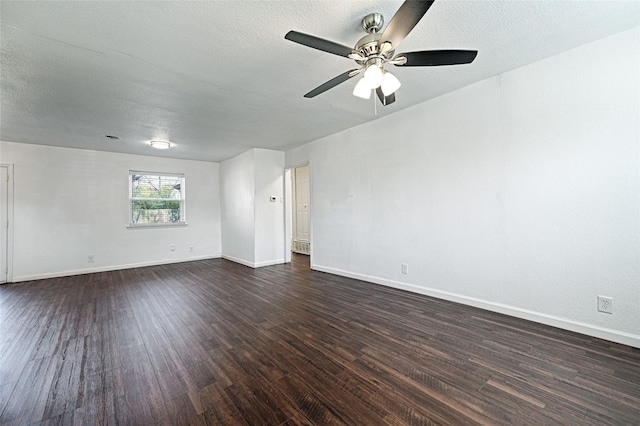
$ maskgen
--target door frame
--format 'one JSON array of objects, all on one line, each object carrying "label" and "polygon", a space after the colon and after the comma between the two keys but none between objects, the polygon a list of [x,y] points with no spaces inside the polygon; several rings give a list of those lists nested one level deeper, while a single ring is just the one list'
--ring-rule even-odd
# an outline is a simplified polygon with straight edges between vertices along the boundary
[{"label": "door frame", "polygon": [[313,204],[313,195],[312,172],[311,161],[298,164],[285,168],[284,178],[285,210],[285,263],[291,263],[291,253],[293,233],[293,212],[295,195],[293,192],[293,173],[294,169],[305,166],[309,167],[309,201],[310,205],[309,214],[309,223],[310,265],[313,265],[313,216],[312,212]]},{"label": "door frame", "polygon": [[0,163],[0,167],[7,168],[8,182],[1,184],[6,184],[7,192],[7,218],[8,224],[6,232],[7,237],[6,246],[6,266],[7,270],[5,283],[9,283],[12,282],[13,274],[13,235],[14,211],[13,207],[14,195],[14,164]]}]

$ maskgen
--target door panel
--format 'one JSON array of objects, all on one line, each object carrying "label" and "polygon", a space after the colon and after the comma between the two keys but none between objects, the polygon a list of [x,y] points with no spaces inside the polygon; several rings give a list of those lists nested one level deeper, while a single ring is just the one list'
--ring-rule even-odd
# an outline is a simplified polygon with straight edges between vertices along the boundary
[{"label": "door panel", "polygon": [[309,166],[304,166],[295,169],[295,188],[296,210],[296,220],[295,239],[298,241],[309,241],[309,201],[310,197],[309,184]]}]

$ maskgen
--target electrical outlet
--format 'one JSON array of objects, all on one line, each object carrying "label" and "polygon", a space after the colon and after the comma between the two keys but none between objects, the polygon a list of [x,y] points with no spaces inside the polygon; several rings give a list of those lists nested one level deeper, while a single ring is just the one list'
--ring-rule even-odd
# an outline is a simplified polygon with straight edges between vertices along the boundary
[{"label": "electrical outlet", "polygon": [[94,263],[95,257],[94,255],[89,255],[88,258],[88,263]]},{"label": "electrical outlet", "polygon": [[401,266],[401,270],[402,274],[408,274],[408,264],[404,263],[402,263]]},{"label": "electrical outlet", "polygon": [[194,247],[192,246],[189,247],[189,252],[193,252],[194,251]]},{"label": "electrical outlet", "polygon": [[613,313],[613,299],[609,297],[602,296],[598,296],[598,311],[601,312],[611,314]]},{"label": "electrical outlet", "polygon": [[170,245],[170,251],[175,251],[175,245]]}]

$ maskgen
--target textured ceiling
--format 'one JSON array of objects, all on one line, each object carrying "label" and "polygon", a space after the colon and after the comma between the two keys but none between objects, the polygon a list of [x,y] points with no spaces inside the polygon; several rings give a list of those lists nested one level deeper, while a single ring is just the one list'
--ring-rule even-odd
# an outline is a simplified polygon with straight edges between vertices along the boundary
[{"label": "textured ceiling", "polygon": [[[483,79],[627,29],[640,25],[640,1],[437,1],[404,42],[398,51],[437,49],[475,49],[480,52],[473,64],[445,67],[392,69],[403,85],[397,93],[397,102],[374,113],[373,103],[351,95],[357,77],[311,100],[301,95],[356,65],[352,61],[283,40],[286,32],[293,29],[351,46],[364,34],[359,22],[369,12],[381,12],[387,22],[403,1],[249,1],[173,2],[57,1],[33,2],[0,1],[1,39],[1,84],[0,139],[10,141],[215,161],[221,161],[253,147],[287,149],[394,112]],[[153,139],[169,139],[175,146],[167,151],[152,150],[147,143]],[[119,141],[106,140],[105,135],[119,135]]]}]

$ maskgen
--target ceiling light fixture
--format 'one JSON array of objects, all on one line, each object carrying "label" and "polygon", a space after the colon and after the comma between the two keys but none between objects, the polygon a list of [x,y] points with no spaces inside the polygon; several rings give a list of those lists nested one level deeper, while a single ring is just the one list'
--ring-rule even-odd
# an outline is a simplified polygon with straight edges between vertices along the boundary
[{"label": "ceiling light fixture", "polygon": [[384,72],[381,87],[382,92],[385,96],[389,96],[397,91],[401,86],[400,82],[394,75],[389,72]]},{"label": "ceiling light fixture", "polygon": [[379,87],[382,83],[383,79],[383,73],[382,69],[379,65],[374,63],[368,66],[364,74],[364,79],[368,84],[371,89],[375,89]]},{"label": "ceiling light fixture", "polygon": [[353,95],[365,99],[370,99],[371,95],[371,91],[380,88],[385,97],[387,97],[395,93],[401,86],[400,81],[392,74],[384,70],[382,65],[376,63],[372,63],[365,70],[363,78],[358,81],[353,91]]},{"label": "ceiling light fixture", "polygon": [[171,146],[170,142],[166,141],[162,141],[154,140],[150,142],[151,147],[158,149],[167,149],[171,147]]},{"label": "ceiling light fixture", "polygon": [[372,90],[369,84],[365,79],[363,76],[358,82],[355,87],[352,94],[363,99],[370,99],[371,95],[371,90]]},{"label": "ceiling light fixture", "polygon": [[[384,107],[390,105],[396,101],[395,93],[401,85],[397,78],[384,70],[385,65],[389,64],[400,67],[419,67],[467,64],[473,62],[478,52],[474,50],[433,50],[396,53],[398,47],[431,7],[434,1],[425,1],[405,0],[384,29],[383,15],[376,13],[369,14],[362,19],[362,27],[367,34],[359,39],[353,48],[315,36],[295,31],[286,32],[285,39],[321,51],[354,60],[359,67],[345,72],[322,84],[304,95],[305,98],[313,98],[364,72],[364,80],[368,85],[370,90],[375,90],[378,98]],[[366,99],[371,97],[370,91],[364,90],[362,81],[357,83],[353,91],[353,95]]]}]

